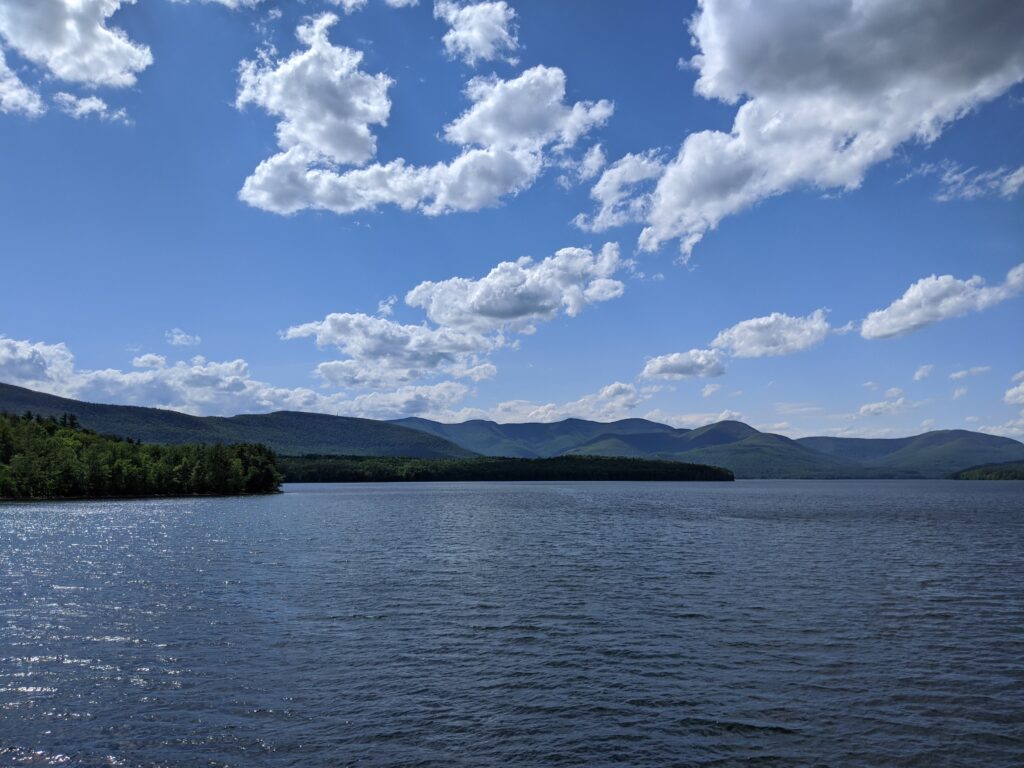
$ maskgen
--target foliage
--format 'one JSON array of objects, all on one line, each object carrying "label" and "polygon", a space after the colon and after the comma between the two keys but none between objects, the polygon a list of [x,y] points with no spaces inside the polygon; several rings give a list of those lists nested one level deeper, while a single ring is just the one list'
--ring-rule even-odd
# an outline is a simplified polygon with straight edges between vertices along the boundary
[{"label": "foliage", "polygon": [[59,419],[26,413],[22,416],[0,413],[0,499],[31,499],[272,493],[277,490],[281,481],[273,453],[261,445],[250,444],[178,445],[174,446],[144,445],[131,440],[99,435],[81,428],[75,416],[66,414]]},{"label": "foliage", "polygon": [[952,475],[952,479],[965,480],[1024,480],[1024,462],[1008,462],[1004,463],[984,465],[963,470]]},{"label": "foliage", "polygon": [[540,459],[483,457],[466,459],[438,459],[428,460],[411,458],[341,456],[280,457],[279,463],[287,482],[384,482],[407,481],[577,481],[585,480],[618,481],[655,481],[732,480],[734,475],[728,470],[704,465],[641,459],[582,456],[568,456]]}]

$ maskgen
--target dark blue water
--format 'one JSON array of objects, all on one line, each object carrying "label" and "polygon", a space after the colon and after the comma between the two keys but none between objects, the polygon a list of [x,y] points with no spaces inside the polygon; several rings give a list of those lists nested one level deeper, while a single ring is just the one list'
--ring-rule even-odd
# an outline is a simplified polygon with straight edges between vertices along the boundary
[{"label": "dark blue water", "polygon": [[462,484],[366,486],[291,486],[285,495],[261,498],[0,505],[0,764],[163,766],[404,766],[821,765],[1024,766],[1024,483],[751,481],[732,484]]}]

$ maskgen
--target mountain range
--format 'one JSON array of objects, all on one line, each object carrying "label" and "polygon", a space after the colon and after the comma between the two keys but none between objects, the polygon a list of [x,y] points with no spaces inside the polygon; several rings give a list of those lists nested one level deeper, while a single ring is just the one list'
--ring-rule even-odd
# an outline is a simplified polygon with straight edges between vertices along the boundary
[{"label": "mountain range", "polygon": [[500,424],[479,419],[451,425],[416,417],[387,421],[295,412],[281,412],[223,417],[200,417],[157,408],[86,403],[0,383],[0,411],[58,416],[73,413],[82,425],[95,431],[155,443],[262,442],[282,455],[408,456],[418,458],[457,458],[478,455],[524,458],[540,458],[567,455],[617,456],[681,461],[725,467],[739,478],[938,478],[978,465],[1024,460],[1024,444],[1013,439],[962,430],[940,430],[906,438],[880,439],[809,437],[794,439],[761,431],[737,421],[723,421],[695,429],[676,428],[644,419],[628,419],[607,423],[576,419],[547,423]]}]

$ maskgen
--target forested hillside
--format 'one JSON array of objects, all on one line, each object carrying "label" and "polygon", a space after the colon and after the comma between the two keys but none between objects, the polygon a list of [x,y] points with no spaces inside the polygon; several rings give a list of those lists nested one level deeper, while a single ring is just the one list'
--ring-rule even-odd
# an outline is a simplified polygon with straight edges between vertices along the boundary
[{"label": "forested hillside", "polygon": [[222,445],[143,445],[130,440],[100,435],[80,427],[75,416],[45,417],[28,413],[21,416],[0,413],[0,499],[40,499],[151,496],[248,494],[272,493],[278,490],[281,480],[273,453],[263,446],[250,444]]}]

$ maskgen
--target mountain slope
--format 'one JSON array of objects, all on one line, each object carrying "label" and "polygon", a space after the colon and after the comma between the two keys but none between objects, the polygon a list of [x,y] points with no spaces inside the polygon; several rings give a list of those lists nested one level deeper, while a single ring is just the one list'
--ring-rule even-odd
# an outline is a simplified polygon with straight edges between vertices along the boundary
[{"label": "mountain slope", "polygon": [[943,477],[969,466],[1024,460],[1024,444],[1008,438],[961,430],[939,430],[912,437],[893,439],[871,439],[816,437],[803,438],[797,441],[803,446],[839,459],[853,460],[865,466],[899,474],[916,474],[929,477]]},{"label": "mountain slope", "polygon": [[780,435],[763,433],[739,421],[724,421],[691,430],[677,429],[638,418],[605,424],[575,419],[548,424],[498,424],[484,420],[449,425],[422,419],[407,419],[396,422],[446,438],[483,455],[528,457],[570,455],[667,459],[708,464],[729,468],[740,478],[941,478],[961,468],[978,464],[1024,459],[1024,445],[1015,440],[959,430],[933,432],[912,437],[892,439],[867,439],[816,437],[793,440]]},{"label": "mountain slope", "polygon": [[941,478],[971,466],[1024,460],[1024,445],[1017,440],[961,430],[938,431],[899,439],[811,437],[796,440],[760,431],[738,421],[723,421],[689,431],[641,419],[629,419],[608,423],[569,419],[553,423],[502,424],[480,420],[451,425],[414,417],[391,422],[307,413],[286,412],[228,417],[198,417],[161,409],[93,404],[56,397],[0,383],[0,411],[19,413],[29,410],[44,415],[76,414],[82,425],[96,431],[154,443],[262,442],[284,455],[405,456],[415,458],[459,458],[478,454],[516,458],[544,458],[565,455],[663,459],[712,465],[730,469],[739,478]]},{"label": "mountain slope", "polygon": [[819,477],[823,478],[864,476],[864,469],[855,463],[818,453],[780,435],[762,433],[742,423],[726,421],[675,434],[602,436],[571,451],[575,455],[586,455],[647,457],[708,464],[730,468],[738,478],[786,478]]},{"label": "mountain slope", "polygon": [[28,410],[46,416],[59,416],[64,413],[75,414],[82,426],[100,433],[132,438],[141,442],[167,444],[260,442],[282,454],[293,455],[316,454],[397,456],[421,458],[451,458],[468,457],[474,453],[439,437],[385,422],[355,418],[296,412],[284,412],[226,417],[199,417],[163,409],[88,403],[44,394],[0,382],[0,410],[18,414]]},{"label": "mountain slope", "polygon": [[491,421],[473,420],[458,424],[445,424],[425,419],[413,417],[390,422],[442,437],[472,451],[486,455],[525,458],[548,457],[566,454],[576,447],[590,441],[603,434],[659,434],[680,432],[671,427],[642,419],[626,419],[609,423],[596,422],[579,419],[571,419],[550,423],[522,423],[500,424]]}]

